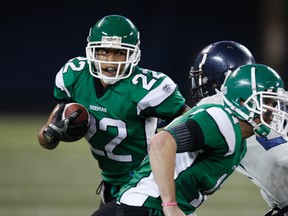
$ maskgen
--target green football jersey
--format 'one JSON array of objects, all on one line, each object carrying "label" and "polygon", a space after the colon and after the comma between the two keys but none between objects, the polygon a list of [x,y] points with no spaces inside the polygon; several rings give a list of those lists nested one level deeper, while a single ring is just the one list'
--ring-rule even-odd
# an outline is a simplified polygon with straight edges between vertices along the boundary
[{"label": "green football jersey", "polygon": [[[187,214],[193,213],[197,207],[201,205],[208,195],[214,193],[231,174],[239,163],[246,151],[246,144],[242,139],[241,131],[238,120],[233,116],[221,105],[203,105],[190,110],[170,124],[166,129],[175,139],[177,144],[179,134],[174,131],[173,127],[192,119],[197,122],[204,136],[204,140],[194,152],[176,153],[174,177],[176,189],[176,199],[180,208]],[[162,211],[161,200],[160,194],[152,172],[149,161],[149,156],[147,156],[136,172],[134,178],[127,184],[122,187],[118,197],[118,201],[125,204],[135,206],[143,206]],[[192,146],[196,144],[191,143]]]},{"label": "green football jersey", "polygon": [[177,114],[184,104],[185,100],[179,91],[176,84],[165,74],[137,67],[129,78],[122,80],[109,87],[100,93],[100,82],[90,74],[86,58],[80,57],[69,60],[58,73],[56,77],[56,83],[54,91],[54,96],[60,100],[69,100],[83,104],[91,114],[91,124],[88,132],[85,137],[89,144],[92,154],[98,162],[101,172],[104,181],[115,186],[120,186],[126,183],[132,178],[134,171],[140,164],[147,153],[149,146],[149,138],[156,132],[157,124],[157,118],[165,119],[170,118]]}]

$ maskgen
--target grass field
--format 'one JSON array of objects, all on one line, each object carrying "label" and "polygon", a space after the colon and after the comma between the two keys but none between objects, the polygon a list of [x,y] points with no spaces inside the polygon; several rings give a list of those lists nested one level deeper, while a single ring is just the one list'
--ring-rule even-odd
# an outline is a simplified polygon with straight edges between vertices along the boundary
[{"label": "grass field", "polygon": [[[0,116],[0,209],[0,216],[13,216],[17,215],[26,216],[89,216],[99,204],[99,197],[95,193],[96,188],[100,180],[98,167],[96,162],[93,158],[84,139],[73,143],[62,143],[56,149],[51,151],[43,149],[37,142],[37,132],[46,120],[47,116]],[[264,214],[268,208],[265,203],[260,194],[258,188],[245,177],[235,172],[227,181],[223,188],[210,197],[198,210],[198,216],[259,216]]]}]

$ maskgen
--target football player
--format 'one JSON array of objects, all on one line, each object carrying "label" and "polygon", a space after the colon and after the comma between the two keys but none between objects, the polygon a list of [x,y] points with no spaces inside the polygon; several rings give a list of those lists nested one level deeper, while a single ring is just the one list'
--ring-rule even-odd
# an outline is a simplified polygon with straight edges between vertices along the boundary
[{"label": "football player", "polygon": [[[248,177],[259,187],[262,195],[271,209],[265,216],[276,215],[288,215],[288,180],[286,176],[288,172],[288,157],[287,159],[288,149],[287,136],[282,136],[272,131],[265,139],[254,135],[246,140],[247,144],[247,152],[242,160],[236,170]],[[245,46],[233,41],[219,41],[204,48],[196,57],[190,72],[190,76],[192,84],[191,92],[191,97],[195,103],[201,104],[212,103],[223,104],[223,99],[221,93],[216,94],[215,90],[219,90],[224,81],[225,75],[229,70],[244,64],[250,64],[255,62],[251,53]],[[199,102],[203,97],[205,98]]]},{"label": "football player", "polygon": [[250,64],[239,67],[227,74],[221,92],[224,104],[205,104],[197,106],[190,110],[174,121],[162,131],[154,135],[151,139],[149,155],[145,159],[136,172],[132,180],[121,188],[118,200],[117,216],[129,216],[136,215],[140,216],[157,215],[173,216],[177,215],[195,215],[195,211],[206,199],[210,195],[214,193],[235,170],[246,152],[246,139],[255,134],[265,138],[271,129],[280,134],[286,134],[288,130],[286,123],[288,115],[282,108],[288,104],[288,95],[285,91],[282,79],[273,69],[265,65],[257,64]]},{"label": "football player", "polygon": [[54,150],[60,141],[65,141],[65,135],[74,136],[82,130],[85,124],[71,126],[68,122],[77,117],[77,113],[68,119],[61,119],[64,104],[70,102],[76,102],[85,106],[91,115],[90,127],[85,136],[92,154],[97,161],[101,171],[102,180],[97,191],[102,194],[102,204],[107,203],[115,199],[121,186],[130,181],[134,175],[135,170],[147,154],[151,137],[156,131],[158,118],[169,121],[178,116],[189,109],[177,86],[170,77],[161,72],[145,69],[138,66],[140,59],[140,34],[133,22],[124,16],[116,15],[109,15],[102,18],[90,29],[85,57],[76,57],[68,61],[56,75],[54,92],[54,96],[60,103],[51,114],[46,124],[40,129],[38,137],[39,143],[45,148]]}]

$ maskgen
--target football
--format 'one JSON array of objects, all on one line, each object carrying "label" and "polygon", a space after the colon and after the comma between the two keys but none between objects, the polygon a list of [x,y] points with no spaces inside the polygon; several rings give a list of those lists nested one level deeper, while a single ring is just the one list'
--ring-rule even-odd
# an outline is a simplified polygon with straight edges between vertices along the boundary
[{"label": "football", "polygon": [[69,125],[73,126],[71,125],[81,124],[81,122],[87,121],[87,123],[86,128],[79,130],[79,134],[74,136],[73,136],[66,134],[62,139],[62,141],[71,142],[76,141],[84,137],[88,130],[90,125],[90,115],[87,109],[82,105],[78,103],[69,103],[65,105],[62,115],[62,119],[64,119],[66,118],[74,112],[79,109],[83,110],[82,111],[77,118],[70,122],[69,121]]},{"label": "football", "polygon": [[78,103],[69,103],[65,105],[62,115],[62,119],[64,119],[68,117],[70,115],[75,111],[79,109],[83,110],[82,111],[78,117],[70,123],[71,125],[74,124],[80,123],[87,120],[89,125],[90,121],[90,117],[89,113],[86,108],[82,105]]}]

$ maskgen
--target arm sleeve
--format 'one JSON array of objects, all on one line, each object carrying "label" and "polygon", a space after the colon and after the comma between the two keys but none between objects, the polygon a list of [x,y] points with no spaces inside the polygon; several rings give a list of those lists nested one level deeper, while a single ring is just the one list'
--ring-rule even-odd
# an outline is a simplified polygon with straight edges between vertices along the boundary
[{"label": "arm sleeve", "polygon": [[171,120],[173,120],[183,114],[185,109],[190,107],[188,106],[185,102],[182,106],[174,116],[170,117],[166,117],[164,120],[166,121],[166,125],[167,125],[173,121]]},{"label": "arm sleeve", "polygon": [[202,131],[200,127],[197,122],[192,119],[180,124],[168,129],[164,129],[167,131],[173,136],[176,141],[177,145],[177,153],[179,153],[198,150],[203,149],[205,145],[204,142],[204,136]]}]

